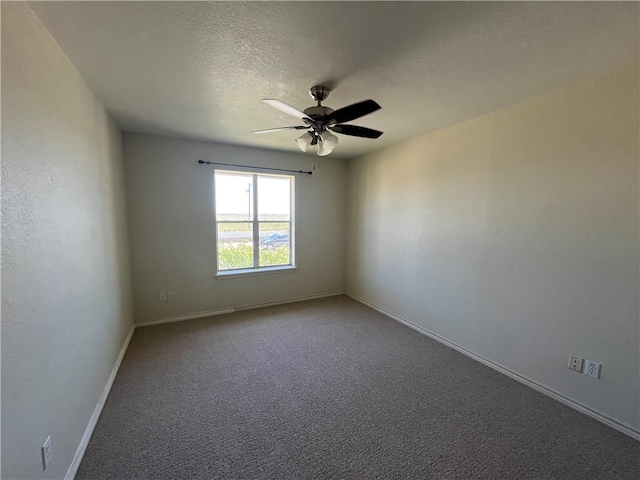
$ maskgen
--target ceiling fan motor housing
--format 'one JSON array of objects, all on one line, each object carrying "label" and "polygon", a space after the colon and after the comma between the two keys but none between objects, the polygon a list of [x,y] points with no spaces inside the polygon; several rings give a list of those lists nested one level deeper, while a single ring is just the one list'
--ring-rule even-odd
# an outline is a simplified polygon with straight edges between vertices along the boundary
[{"label": "ceiling fan motor housing", "polygon": [[328,107],[322,106],[314,106],[308,108],[303,111],[303,113],[312,119],[317,121],[321,120],[328,115],[334,112],[334,110]]}]

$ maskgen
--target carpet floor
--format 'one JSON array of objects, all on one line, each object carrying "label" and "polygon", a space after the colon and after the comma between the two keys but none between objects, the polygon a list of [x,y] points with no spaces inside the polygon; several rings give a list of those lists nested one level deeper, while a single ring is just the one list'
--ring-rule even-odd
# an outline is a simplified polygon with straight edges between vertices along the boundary
[{"label": "carpet floor", "polygon": [[640,443],[513,380],[345,296],[339,296],[236,313],[204,319],[137,328],[75,478],[79,479],[460,479],[640,479]]}]

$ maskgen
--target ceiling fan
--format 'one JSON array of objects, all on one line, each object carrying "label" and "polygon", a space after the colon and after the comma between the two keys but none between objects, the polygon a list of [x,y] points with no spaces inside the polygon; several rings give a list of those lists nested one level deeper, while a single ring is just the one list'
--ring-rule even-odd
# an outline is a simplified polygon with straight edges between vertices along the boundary
[{"label": "ceiling fan", "polygon": [[367,100],[335,110],[320,104],[328,97],[331,90],[327,87],[321,86],[310,87],[309,93],[317,102],[317,106],[313,106],[301,111],[279,100],[273,99],[262,99],[264,103],[283,112],[296,117],[303,121],[304,125],[281,127],[254,131],[255,134],[269,133],[288,129],[303,130],[309,130],[295,140],[301,150],[305,153],[309,146],[317,145],[317,156],[324,156],[329,155],[338,143],[338,138],[330,132],[365,138],[378,138],[383,132],[359,126],[344,124],[348,122],[369,114],[381,108],[374,100]]}]

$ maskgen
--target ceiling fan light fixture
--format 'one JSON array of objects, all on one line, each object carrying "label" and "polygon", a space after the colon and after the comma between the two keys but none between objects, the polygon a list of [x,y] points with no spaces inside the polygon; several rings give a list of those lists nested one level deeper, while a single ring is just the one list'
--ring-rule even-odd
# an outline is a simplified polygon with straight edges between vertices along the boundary
[{"label": "ceiling fan light fixture", "polygon": [[330,131],[324,130],[319,136],[321,141],[318,143],[317,156],[326,156],[330,154],[337,145],[338,141],[337,137],[329,132]]},{"label": "ceiling fan light fixture", "polygon": [[299,137],[295,139],[295,141],[301,151],[306,152],[308,148],[311,144],[313,140],[313,137],[310,132],[306,132]]},{"label": "ceiling fan light fixture", "polygon": [[326,147],[325,147],[323,143],[319,143],[318,146],[318,148],[316,152],[317,156],[321,156],[321,157],[329,155],[332,151],[333,150]]},{"label": "ceiling fan light fixture", "polygon": [[320,134],[320,138],[322,142],[326,147],[331,149],[332,150],[337,146],[338,142],[338,137],[334,135],[330,132],[326,130]]}]

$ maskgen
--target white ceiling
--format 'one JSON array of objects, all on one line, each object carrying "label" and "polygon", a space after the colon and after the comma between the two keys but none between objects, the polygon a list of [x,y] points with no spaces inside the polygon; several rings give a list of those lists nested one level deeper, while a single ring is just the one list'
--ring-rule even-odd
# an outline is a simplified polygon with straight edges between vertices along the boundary
[{"label": "white ceiling", "polygon": [[277,98],[301,110],[314,104],[307,89],[321,83],[334,89],[324,104],[335,109],[370,98],[378,102],[383,109],[350,123],[385,131],[378,140],[341,136],[333,157],[350,158],[392,143],[455,124],[639,60],[639,4],[633,2],[159,2],[28,2],[93,90],[125,130],[298,152],[293,139],[300,134],[294,130],[253,136],[252,130],[299,124],[297,120],[260,102],[261,98]]}]

